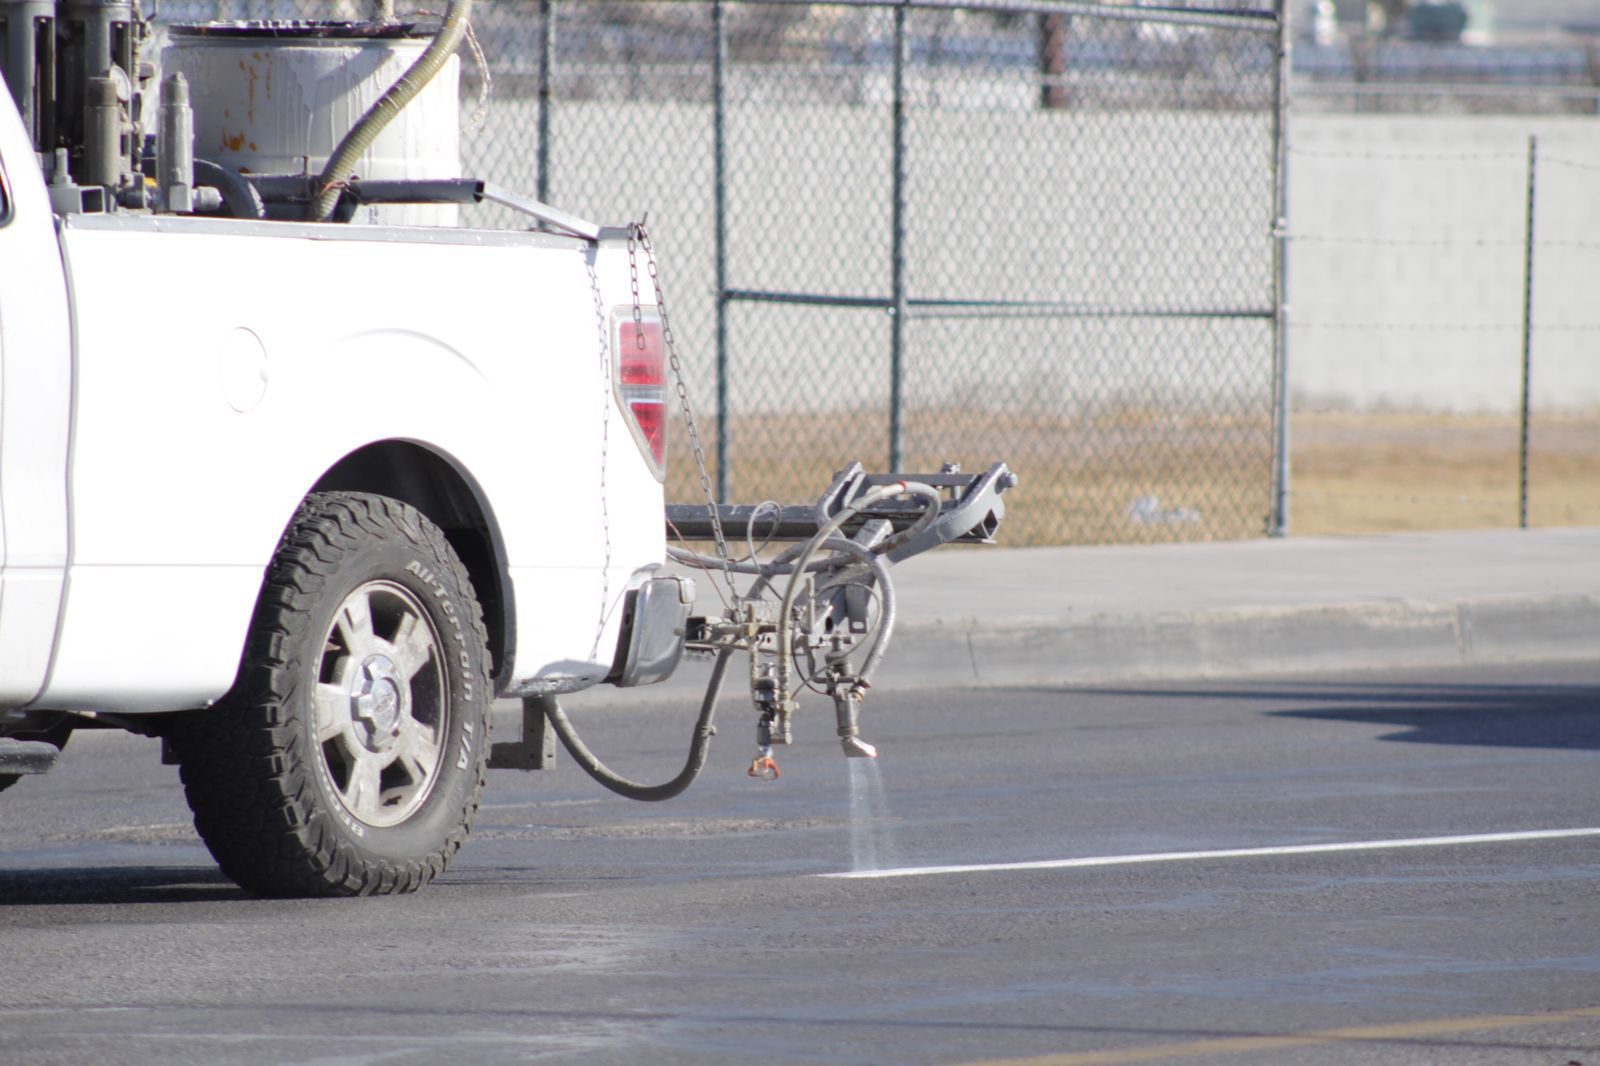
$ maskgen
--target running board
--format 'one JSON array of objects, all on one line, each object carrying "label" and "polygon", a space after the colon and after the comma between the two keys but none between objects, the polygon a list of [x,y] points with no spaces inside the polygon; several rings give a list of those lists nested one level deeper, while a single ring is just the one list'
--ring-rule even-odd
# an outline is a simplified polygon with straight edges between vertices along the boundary
[{"label": "running board", "polygon": [[22,775],[43,774],[54,768],[61,754],[61,749],[55,745],[44,741],[29,741],[0,737],[0,775]]}]

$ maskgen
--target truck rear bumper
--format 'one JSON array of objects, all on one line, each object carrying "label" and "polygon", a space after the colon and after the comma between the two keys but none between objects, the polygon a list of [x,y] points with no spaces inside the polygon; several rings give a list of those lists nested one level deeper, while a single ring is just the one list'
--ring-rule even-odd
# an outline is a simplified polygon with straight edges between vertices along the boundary
[{"label": "truck rear bumper", "polygon": [[628,592],[624,606],[624,615],[613,669],[607,680],[619,687],[631,687],[664,681],[675,671],[684,650],[687,621],[696,594],[692,579],[678,576],[653,576]]}]

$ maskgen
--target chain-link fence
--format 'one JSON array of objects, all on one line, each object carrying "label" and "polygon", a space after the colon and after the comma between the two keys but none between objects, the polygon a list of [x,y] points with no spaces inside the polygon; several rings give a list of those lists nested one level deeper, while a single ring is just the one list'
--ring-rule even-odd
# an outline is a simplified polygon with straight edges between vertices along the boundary
[{"label": "chain-link fence", "polygon": [[[648,218],[718,490],[726,501],[809,500],[849,461],[921,472],[952,461],[971,471],[1005,459],[1023,478],[1009,499],[1008,543],[1145,541],[1262,535],[1274,524],[1280,286],[1276,220],[1284,30],[1271,0],[1212,8],[1059,2],[836,0],[832,3],[603,0],[494,0],[473,13],[487,69],[463,66],[463,170],[608,223]],[[168,0],[163,19],[336,17],[341,5],[263,0]],[[681,441],[674,448],[672,497],[692,500],[699,490]],[[464,222],[518,224],[479,207]],[[490,94],[486,115],[472,119],[481,88]]]},{"label": "chain-link fence", "polygon": [[695,390],[725,500],[809,499],[848,461],[920,471],[952,460],[971,470],[1004,458],[1025,478],[1013,496],[1009,542],[1115,541],[1255,535],[1268,528],[1272,503],[1275,287],[1273,236],[1279,33],[1271,14],[1141,16],[1124,8],[1074,4],[974,8],[874,3],[503,3],[493,9],[538,47],[501,50],[495,24],[484,25],[496,80],[492,125],[469,161],[507,184],[534,185],[555,202],[603,218],[652,217],[677,329],[696,370]]},{"label": "chain-link fence", "polygon": [[1290,290],[1294,295],[1288,333],[1293,362],[1293,527],[1296,533],[1356,533],[1417,529],[1593,524],[1600,519],[1600,318],[1596,312],[1593,280],[1600,271],[1600,203],[1592,193],[1600,173],[1600,122],[1563,115],[1541,117],[1367,116],[1357,119],[1316,114],[1295,117],[1289,152],[1294,223],[1289,234]]}]

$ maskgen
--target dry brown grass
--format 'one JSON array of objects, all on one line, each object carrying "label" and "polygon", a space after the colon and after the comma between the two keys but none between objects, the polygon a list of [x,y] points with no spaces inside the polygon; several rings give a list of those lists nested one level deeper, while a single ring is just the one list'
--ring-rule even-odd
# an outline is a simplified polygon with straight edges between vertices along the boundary
[{"label": "dry brown grass", "polygon": [[[1271,426],[1261,417],[1122,410],[1074,420],[1048,416],[999,418],[956,410],[909,415],[904,435],[907,472],[933,471],[947,459],[974,473],[1001,459],[1023,479],[1007,499],[1009,513],[1000,538],[1005,544],[1104,543],[1247,538],[1265,533],[1271,508]],[[1518,427],[1514,418],[1298,413],[1292,417],[1291,531],[1300,536],[1516,526],[1518,519]],[[810,502],[826,487],[834,471],[857,458],[872,471],[885,470],[886,430],[882,413],[864,412],[849,416],[805,414],[742,418],[730,426],[730,450],[736,457],[729,497],[740,502]],[[1600,525],[1600,416],[1539,419],[1531,433],[1530,525]],[[702,498],[681,427],[675,427],[669,499],[688,501]],[[1138,514],[1140,501],[1157,501],[1154,517]],[[715,428],[705,429],[709,449]]]},{"label": "dry brown grass", "polygon": [[[1515,527],[1519,519],[1519,425],[1515,417],[1299,413],[1292,416],[1291,478],[1292,532],[1299,534],[1350,534],[1421,530]],[[1600,525],[1600,416],[1541,416],[1532,422],[1529,441],[1529,525],[1534,526]]]}]

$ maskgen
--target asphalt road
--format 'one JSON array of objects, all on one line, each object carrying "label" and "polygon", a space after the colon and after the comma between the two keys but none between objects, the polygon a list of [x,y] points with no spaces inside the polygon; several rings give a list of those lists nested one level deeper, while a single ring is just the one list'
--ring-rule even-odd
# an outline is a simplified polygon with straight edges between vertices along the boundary
[{"label": "asphalt road", "polygon": [[[1600,661],[1577,665],[1127,688],[954,691],[874,696],[863,722],[884,753],[876,769],[839,758],[825,703],[811,702],[777,783],[749,780],[750,717],[730,698],[707,774],[682,798],[650,807],[611,797],[563,758],[554,773],[494,772],[474,839],[445,877],[414,897],[282,903],[251,899],[220,878],[190,829],[174,769],[160,765],[155,743],[114,734],[75,737],[59,769],[0,796],[0,1063],[44,1063],[793,1063],[1128,1062],[1600,1064]],[[675,773],[693,708],[586,708],[568,704],[596,748],[639,777]],[[907,874],[907,867],[1013,867]]]}]

